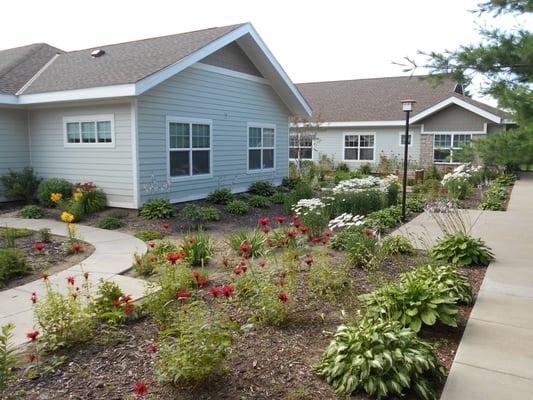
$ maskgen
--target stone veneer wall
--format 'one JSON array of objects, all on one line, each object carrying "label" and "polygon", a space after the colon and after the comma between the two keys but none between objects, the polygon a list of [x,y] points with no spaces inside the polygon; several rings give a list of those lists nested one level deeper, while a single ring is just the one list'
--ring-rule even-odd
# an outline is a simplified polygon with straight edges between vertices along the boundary
[{"label": "stone veneer wall", "polygon": [[433,167],[433,146],[434,134],[421,134],[420,149],[420,163],[422,167]]}]

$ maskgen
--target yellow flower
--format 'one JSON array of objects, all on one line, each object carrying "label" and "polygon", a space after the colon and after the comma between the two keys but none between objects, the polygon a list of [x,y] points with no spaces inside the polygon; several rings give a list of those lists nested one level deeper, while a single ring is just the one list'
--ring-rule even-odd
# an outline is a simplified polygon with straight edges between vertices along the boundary
[{"label": "yellow flower", "polygon": [[75,201],[78,202],[80,201],[83,196],[83,193],[81,192],[75,192],[73,196]]},{"label": "yellow flower", "polygon": [[62,194],[60,193],[51,193],[50,198],[52,202],[56,203],[62,199]]},{"label": "yellow flower", "polygon": [[75,217],[74,215],[66,211],[62,212],[60,217],[63,222],[70,223],[73,221],[74,221]]},{"label": "yellow flower", "polygon": [[71,235],[74,235],[76,233],[77,229],[77,225],[72,223],[69,223],[68,226],[68,230]]}]

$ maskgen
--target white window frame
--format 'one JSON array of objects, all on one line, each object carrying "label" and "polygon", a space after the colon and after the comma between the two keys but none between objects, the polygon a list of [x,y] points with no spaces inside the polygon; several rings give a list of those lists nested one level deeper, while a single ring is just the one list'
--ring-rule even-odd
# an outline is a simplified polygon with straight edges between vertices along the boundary
[{"label": "white window frame", "polygon": [[[262,123],[256,122],[248,122],[246,130],[246,153],[247,173],[251,174],[256,173],[271,172],[276,170],[276,147],[277,139],[276,141],[277,132],[275,124]],[[261,147],[249,147],[249,140],[250,128],[261,128]],[[250,169],[249,162],[249,150],[260,150],[261,157],[260,162],[261,168],[257,169]],[[273,129],[274,133],[274,140],[273,147],[263,147],[263,129]],[[273,168],[263,168],[263,149],[273,149]]]},{"label": "white window frame", "polygon": [[[434,164],[462,164],[462,161],[453,161],[453,149],[458,150],[462,148],[453,146],[454,142],[454,137],[457,135],[466,136],[470,136],[470,143],[473,139],[473,134],[469,132],[439,132],[433,134],[433,155],[432,153]],[[436,135],[444,135],[451,136],[451,146],[448,148],[441,147],[435,148]],[[450,161],[436,161],[434,157],[436,157],[434,153],[436,149],[450,149]]]},{"label": "white window frame", "polygon": [[[211,119],[203,119],[183,117],[173,116],[166,116],[166,149],[167,171],[167,179],[171,182],[176,182],[190,180],[209,178],[213,177],[213,124]],[[189,124],[189,148],[170,149],[170,123],[178,123]],[[170,153],[172,150],[177,151],[189,151],[189,175],[177,176],[171,176],[170,167]],[[209,125],[210,144],[209,148],[192,148],[192,124]],[[193,164],[192,166],[192,154],[194,150],[199,151],[209,151],[209,173],[192,175]]]},{"label": "white window frame", "polygon": [[[375,162],[376,158],[376,150],[377,146],[376,139],[376,132],[347,132],[343,134],[342,145],[342,162],[359,162],[364,163],[371,162]],[[359,146],[360,142],[360,136],[373,136],[373,147],[361,147]],[[370,160],[360,160],[360,149],[369,149],[371,148],[373,149],[373,158]],[[358,160],[348,159],[345,158],[345,150],[353,148],[358,149]],[[357,141],[358,145],[357,147],[345,147],[346,140],[346,136],[356,136],[358,137]]]},{"label": "white window frame", "polygon": [[[300,160],[305,161],[311,161],[314,159],[313,154],[314,152],[313,147],[314,143],[313,136],[311,135],[307,136],[311,141],[311,145],[309,146],[303,146],[295,147],[290,145],[291,141],[291,136],[299,136],[299,134],[301,139],[302,135],[302,134],[294,133],[289,133],[289,155],[290,155],[290,149],[292,148],[301,149],[305,149],[310,148],[311,150],[311,158],[301,158],[300,156]],[[289,156],[289,160],[293,161],[297,161],[298,159],[291,158]]]},{"label": "white window frame", "polygon": [[[404,148],[405,144],[401,142],[402,136],[405,136],[405,131],[400,131],[399,134],[399,146]],[[412,132],[409,132],[410,144],[409,142],[408,147],[412,147],[414,138]]]},{"label": "white window frame", "polygon": [[[102,114],[100,115],[65,116],[63,118],[63,143],[65,148],[89,147],[98,148],[115,148],[115,125],[114,114]],[[85,123],[90,122],[95,124],[95,135],[96,143],[83,143],[81,136],[81,123]],[[101,143],[98,142],[97,122],[110,122],[111,130],[111,142]],[[68,142],[67,129],[67,123],[80,123],[80,143],[72,143]]]}]

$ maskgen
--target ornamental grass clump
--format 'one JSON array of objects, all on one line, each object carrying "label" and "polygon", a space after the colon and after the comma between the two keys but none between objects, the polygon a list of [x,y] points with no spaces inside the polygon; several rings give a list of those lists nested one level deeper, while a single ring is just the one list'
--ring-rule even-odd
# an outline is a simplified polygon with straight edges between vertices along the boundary
[{"label": "ornamental grass clump", "polygon": [[251,257],[255,258],[260,257],[266,254],[266,250],[265,243],[267,239],[264,233],[256,229],[252,230],[253,231],[242,230],[235,233],[231,234],[228,243],[231,249],[240,256],[247,258]]},{"label": "ornamental grass clump", "polygon": [[402,397],[409,392],[414,393],[418,398],[426,400],[436,399],[436,394],[432,384],[432,380],[441,380],[445,375],[445,369],[439,362],[434,353],[434,348],[428,343],[418,338],[416,332],[393,321],[368,321],[364,320],[350,325],[340,325],[332,341],[322,356],[316,373],[331,384],[337,396],[349,396],[356,392],[365,392],[369,395],[378,399],[388,398],[392,396]]},{"label": "ornamental grass clump", "polygon": [[204,266],[208,264],[214,253],[214,246],[210,237],[201,229],[195,234],[190,234],[183,238],[181,245],[181,248],[184,254],[184,260],[192,266]]}]

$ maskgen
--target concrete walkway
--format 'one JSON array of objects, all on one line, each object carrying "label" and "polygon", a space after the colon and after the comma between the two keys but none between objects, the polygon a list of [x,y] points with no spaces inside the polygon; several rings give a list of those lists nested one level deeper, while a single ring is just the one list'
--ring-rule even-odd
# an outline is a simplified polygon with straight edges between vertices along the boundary
[{"label": "concrete walkway", "polygon": [[[147,250],[146,244],[138,239],[123,233],[95,228],[81,225],[77,225],[77,236],[95,247],[94,253],[80,263],[58,273],[51,275],[49,279],[53,287],[65,292],[67,291],[67,276],[74,276],[78,285],[84,282],[83,273],[90,272],[89,282],[95,290],[98,286],[100,279],[107,280],[112,280],[117,283],[124,292],[131,295],[135,299],[143,297],[145,290],[144,281],[119,274],[131,268],[134,252],[143,253]],[[14,337],[14,344],[20,344],[26,342],[26,333],[33,329],[34,324],[30,296],[34,291],[40,299],[45,295],[45,289],[41,279],[10,289],[0,292],[0,326],[10,323],[15,324]],[[26,228],[36,230],[43,228],[49,228],[52,234],[66,236],[66,224],[58,221],[42,219],[37,220],[0,217],[0,227]]]},{"label": "concrete walkway", "polygon": [[[485,240],[495,253],[496,258],[489,266],[483,283],[464,333],[442,395],[440,400],[533,400],[533,179],[533,175],[525,175],[515,185],[507,212],[482,212],[472,209],[469,213],[474,224],[472,234]],[[422,214],[397,231],[410,236],[423,236],[432,240],[441,234],[436,225],[427,214]]]}]

